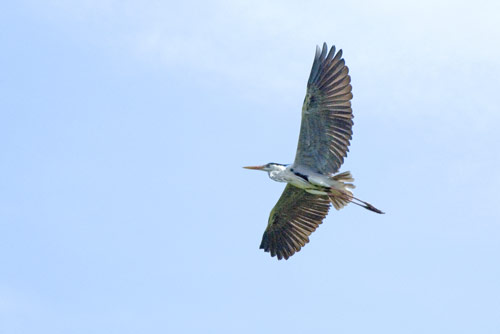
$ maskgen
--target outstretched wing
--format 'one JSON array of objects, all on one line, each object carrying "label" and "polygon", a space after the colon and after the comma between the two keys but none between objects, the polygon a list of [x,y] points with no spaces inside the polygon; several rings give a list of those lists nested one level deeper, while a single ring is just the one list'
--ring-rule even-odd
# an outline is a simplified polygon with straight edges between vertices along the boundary
[{"label": "outstretched wing", "polygon": [[318,46],[308,82],[306,95],[303,106],[301,128],[294,166],[295,168],[305,167],[315,172],[323,174],[332,174],[337,172],[347,154],[352,134],[353,117],[351,108],[352,90],[348,69],[342,56],[342,49],[335,53],[335,47],[331,48],[327,55],[328,48],[325,42],[321,52]]},{"label": "outstretched wing", "polygon": [[316,230],[316,229],[328,213],[330,206],[330,201],[328,197],[323,195],[314,195],[292,185],[287,185],[283,193],[270,214],[268,225],[264,233],[260,248],[267,252],[270,252],[273,257],[277,255],[279,260],[283,258],[287,259],[309,242],[309,235]]}]

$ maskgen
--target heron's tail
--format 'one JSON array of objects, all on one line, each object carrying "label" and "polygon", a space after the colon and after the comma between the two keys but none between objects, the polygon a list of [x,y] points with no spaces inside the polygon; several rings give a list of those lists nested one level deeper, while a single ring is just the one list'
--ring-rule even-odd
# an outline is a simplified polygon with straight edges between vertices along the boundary
[{"label": "heron's tail", "polygon": [[376,208],[372,205],[353,196],[353,195],[350,189],[354,189],[355,185],[352,183],[354,179],[349,171],[347,171],[336,175],[331,178],[341,184],[343,189],[341,190],[332,187],[329,197],[335,209],[339,210],[345,206],[349,203],[353,203],[366,209],[380,214],[384,214],[385,213]]},{"label": "heron's tail", "polygon": [[354,189],[355,185],[350,182],[354,182],[354,179],[349,171],[348,171],[332,176],[331,179],[335,181],[335,186],[331,187],[331,191],[329,195],[330,200],[334,207],[338,210],[342,209],[345,206],[352,201],[353,197],[352,193],[350,189]]}]

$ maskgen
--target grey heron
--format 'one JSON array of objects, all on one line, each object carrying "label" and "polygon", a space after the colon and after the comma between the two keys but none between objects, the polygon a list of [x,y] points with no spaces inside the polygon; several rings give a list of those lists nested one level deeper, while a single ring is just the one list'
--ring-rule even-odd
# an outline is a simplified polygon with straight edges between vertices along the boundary
[{"label": "grey heron", "polygon": [[267,227],[263,235],[260,248],[281,260],[287,259],[309,242],[309,236],[322,222],[328,213],[331,203],[338,211],[350,202],[382,215],[383,212],[368,203],[353,196],[351,189],[355,188],[353,183],[354,179],[349,171],[338,173],[347,154],[352,134],[353,117],[351,108],[352,90],[348,68],[342,56],[342,50],[336,52],[334,45],[329,51],[325,42],[322,48],[317,47],[302,109],[302,116],[300,132],[295,160],[292,164],[269,163],[261,166],[243,167],[249,169],[266,171],[272,180],[287,183],[286,187],[270,214]]}]

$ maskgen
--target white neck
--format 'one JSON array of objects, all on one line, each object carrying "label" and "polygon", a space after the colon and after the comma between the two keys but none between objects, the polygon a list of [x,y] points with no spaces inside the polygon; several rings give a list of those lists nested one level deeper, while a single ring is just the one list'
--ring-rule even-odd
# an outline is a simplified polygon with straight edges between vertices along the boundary
[{"label": "white neck", "polygon": [[285,177],[287,167],[286,166],[274,165],[272,170],[268,171],[268,174],[271,179],[278,182],[286,182]]}]

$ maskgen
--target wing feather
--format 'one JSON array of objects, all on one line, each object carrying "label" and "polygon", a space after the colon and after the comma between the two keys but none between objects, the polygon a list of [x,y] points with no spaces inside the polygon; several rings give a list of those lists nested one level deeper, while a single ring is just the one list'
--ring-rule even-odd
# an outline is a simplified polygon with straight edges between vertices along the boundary
[{"label": "wing feather", "polygon": [[317,47],[315,57],[308,82],[307,90],[302,111],[302,122],[294,167],[305,167],[315,172],[329,175],[337,172],[346,157],[352,136],[353,115],[351,106],[352,88],[350,81],[349,71],[342,56],[342,50],[335,52],[334,45],[329,52],[325,42],[322,49]]},{"label": "wing feather", "polygon": [[329,210],[330,206],[330,201],[327,196],[315,195],[308,193],[301,189],[291,185],[287,185],[283,193],[275,206],[271,212],[268,225],[263,235],[260,248],[274,256],[287,259],[309,242],[309,236],[322,222]]}]

